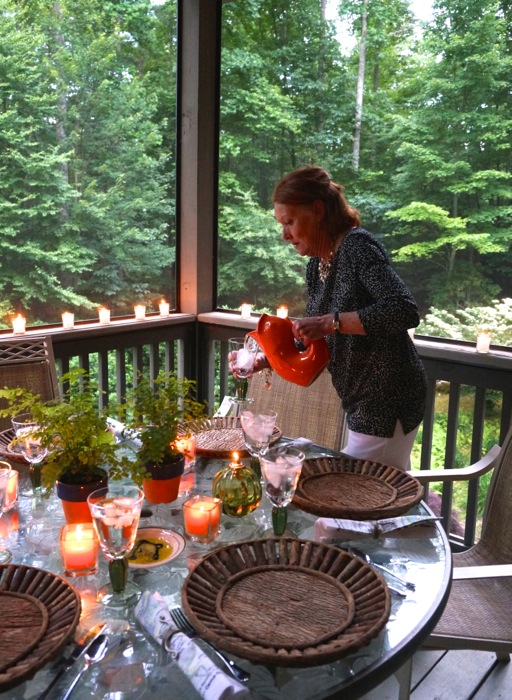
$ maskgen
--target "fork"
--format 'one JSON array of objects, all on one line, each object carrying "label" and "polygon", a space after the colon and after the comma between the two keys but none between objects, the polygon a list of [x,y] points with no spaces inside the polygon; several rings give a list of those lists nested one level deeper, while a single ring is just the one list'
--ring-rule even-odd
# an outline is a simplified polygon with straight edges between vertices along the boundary
[{"label": "fork", "polygon": [[229,670],[233,677],[243,683],[249,682],[250,674],[246,671],[238,666],[221,652],[212,644],[208,641],[200,637],[189,621],[186,617],[180,607],[170,609],[171,618],[178,628],[180,628],[190,639],[198,638],[214,652]]}]

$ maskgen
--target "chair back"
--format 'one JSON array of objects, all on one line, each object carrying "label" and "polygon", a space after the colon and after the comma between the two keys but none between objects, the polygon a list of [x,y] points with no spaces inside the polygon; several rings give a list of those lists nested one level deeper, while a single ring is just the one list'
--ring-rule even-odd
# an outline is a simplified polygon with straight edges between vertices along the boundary
[{"label": "chair back", "polygon": [[492,476],[487,495],[484,513],[481,537],[476,546],[484,549],[493,556],[493,563],[512,563],[512,425],[503,441],[497,463],[493,469]]},{"label": "chair back", "polygon": [[263,373],[256,374],[250,379],[247,397],[253,399],[252,409],[261,412],[271,408],[278,413],[276,424],[281,430],[284,436],[295,438],[303,437],[311,440],[315,443],[336,450],[341,450],[345,442],[345,416],[340,399],[333,387],[330,374],[327,370],[323,370],[316,380],[310,386],[306,387],[288,382],[274,373],[271,379],[271,388],[266,388]]},{"label": "chair back", "polygon": [[[51,337],[45,336],[36,338],[12,339],[0,342],[0,388],[23,388],[40,395],[42,400],[47,401],[55,398],[58,394],[58,386]],[[0,432],[10,429],[11,424],[10,418],[0,418]],[[6,402],[2,399],[2,405],[6,406]]]}]

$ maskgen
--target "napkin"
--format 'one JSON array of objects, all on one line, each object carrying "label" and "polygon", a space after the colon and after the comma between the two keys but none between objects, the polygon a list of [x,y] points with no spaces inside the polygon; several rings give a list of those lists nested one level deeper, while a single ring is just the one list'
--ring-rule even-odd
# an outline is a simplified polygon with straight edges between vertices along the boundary
[{"label": "napkin", "polygon": [[301,450],[305,450],[309,448],[313,444],[311,440],[303,437],[300,437],[295,439],[287,439],[286,444],[287,446],[296,448]]},{"label": "napkin", "polygon": [[167,650],[180,669],[189,679],[204,700],[240,700],[244,698],[250,698],[250,691],[235,679],[229,677],[214,664],[205,653],[201,651],[194,641],[179,631],[172,619],[168,608],[162,596],[157,592],[152,594],[148,591],[144,591],[135,610],[135,616],[146,632]]},{"label": "napkin", "polygon": [[349,540],[369,538],[377,538],[385,536],[400,537],[429,538],[435,535],[434,521],[440,519],[434,516],[409,515],[400,517],[384,519],[373,521],[364,521],[344,519],[318,518],[314,525],[314,540],[326,543],[330,540]]}]

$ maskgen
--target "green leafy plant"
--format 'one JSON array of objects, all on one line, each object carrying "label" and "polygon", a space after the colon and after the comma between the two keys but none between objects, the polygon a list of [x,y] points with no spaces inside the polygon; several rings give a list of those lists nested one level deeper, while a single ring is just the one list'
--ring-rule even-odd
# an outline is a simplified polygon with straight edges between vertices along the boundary
[{"label": "green leafy plant", "polygon": [[47,402],[42,401],[40,395],[21,388],[0,390],[0,397],[7,402],[7,407],[0,409],[0,417],[12,417],[18,414],[29,413],[40,427],[34,434],[49,451],[42,467],[42,480],[50,488],[57,479],[64,480],[68,483],[88,483],[97,478],[99,470],[106,469],[111,477],[129,476],[129,463],[118,454],[118,447],[111,432],[107,430],[106,419],[106,412],[98,409],[98,386],[89,379],[83,370],[73,370],[62,377],[63,385],[67,387],[62,398]]},{"label": "green leafy plant", "polygon": [[138,468],[143,468],[145,464],[162,464],[170,461],[179,453],[175,446],[180,424],[205,416],[205,405],[196,401],[194,397],[195,382],[184,378],[178,378],[172,374],[160,372],[154,380],[141,376],[133,388],[128,392],[125,404],[120,407],[124,415],[124,420],[128,428],[137,432],[137,438],[141,444],[136,450],[136,464]]}]

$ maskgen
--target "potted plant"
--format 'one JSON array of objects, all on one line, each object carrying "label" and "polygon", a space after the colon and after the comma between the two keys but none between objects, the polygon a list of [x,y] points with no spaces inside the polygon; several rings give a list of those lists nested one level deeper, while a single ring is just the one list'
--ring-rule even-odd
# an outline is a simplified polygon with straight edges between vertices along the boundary
[{"label": "potted plant", "polygon": [[205,405],[196,401],[194,397],[195,382],[184,378],[179,378],[171,373],[160,372],[154,380],[140,375],[133,388],[128,391],[126,402],[121,408],[123,412],[122,417],[128,428],[137,433],[135,462],[133,466],[143,477],[143,486],[146,499],[152,503],[170,503],[177,498],[180,479],[184,469],[184,457],[176,447],[179,425],[205,415]]},{"label": "potted plant", "polygon": [[127,470],[128,463],[118,455],[117,445],[106,424],[106,411],[99,411],[97,402],[98,388],[82,370],[72,370],[61,378],[66,389],[62,398],[47,402],[42,401],[39,395],[22,388],[0,390],[0,398],[6,399],[7,407],[0,409],[0,416],[5,417],[26,413],[40,426],[31,434],[49,451],[42,465],[41,478],[44,485],[50,489],[56,484],[57,492],[62,501],[67,522],[86,522],[91,520],[86,498],[88,494],[106,484],[108,475],[118,477],[129,474]]}]

